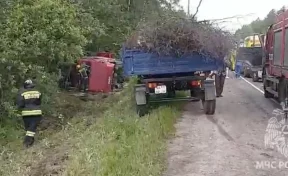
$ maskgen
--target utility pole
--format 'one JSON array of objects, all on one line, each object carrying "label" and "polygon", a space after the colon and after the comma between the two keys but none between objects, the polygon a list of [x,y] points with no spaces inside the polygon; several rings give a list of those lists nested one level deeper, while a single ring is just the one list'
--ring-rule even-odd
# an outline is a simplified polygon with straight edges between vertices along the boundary
[{"label": "utility pole", "polygon": [[190,0],[188,0],[188,8],[187,6],[188,10],[188,15],[190,15]]}]

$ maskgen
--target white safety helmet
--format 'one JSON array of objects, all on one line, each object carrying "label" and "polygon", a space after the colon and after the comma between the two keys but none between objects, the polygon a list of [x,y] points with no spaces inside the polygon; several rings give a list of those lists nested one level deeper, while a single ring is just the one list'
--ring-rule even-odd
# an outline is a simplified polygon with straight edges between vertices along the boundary
[{"label": "white safety helmet", "polygon": [[31,79],[27,79],[24,83],[23,87],[24,85],[24,88],[27,88],[33,86],[33,83]]},{"label": "white safety helmet", "polygon": [[28,85],[33,83],[31,79],[29,79],[25,81],[24,84]]}]

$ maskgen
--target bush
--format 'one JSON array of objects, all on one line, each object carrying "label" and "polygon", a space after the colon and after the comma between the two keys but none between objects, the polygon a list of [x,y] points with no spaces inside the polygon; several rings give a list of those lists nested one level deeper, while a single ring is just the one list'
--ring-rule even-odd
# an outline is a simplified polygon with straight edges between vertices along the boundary
[{"label": "bush", "polygon": [[[88,42],[85,36],[93,30],[85,26],[81,26],[83,16],[79,15],[77,7],[64,0],[28,0],[20,1],[12,1],[5,9],[0,21],[0,96],[0,127],[3,128],[9,124],[13,124],[17,114],[15,110],[15,102],[17,93],[25,79],[35,77],[35,81],[39,90],[43,93],[43,109],[45,114],[57,116],[57,104],[55,104],[55,97],[57,97],[57,67],[59,62],[72,62],[83,55],[83,48]],[[4,132],[2,130],[0,138],[5,138]],[[89,19],[86,14],[85,20]]]}]

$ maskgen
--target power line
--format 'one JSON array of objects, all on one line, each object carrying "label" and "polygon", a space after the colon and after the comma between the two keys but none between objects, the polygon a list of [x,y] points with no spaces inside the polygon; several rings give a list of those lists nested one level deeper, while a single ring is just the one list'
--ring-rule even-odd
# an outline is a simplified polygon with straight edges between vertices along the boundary
[{"label": "power line", "polygon": [[188,10],[186,11],[188,11],[188,15],[190,15],[190,0],[188,0],[188,8],[187,6]]}]

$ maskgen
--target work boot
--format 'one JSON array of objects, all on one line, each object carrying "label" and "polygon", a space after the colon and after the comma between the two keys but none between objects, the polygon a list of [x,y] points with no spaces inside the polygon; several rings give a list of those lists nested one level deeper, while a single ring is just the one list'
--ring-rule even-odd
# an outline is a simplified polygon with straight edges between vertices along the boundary
[{"label": "work boot", "polygon": [[25,137],[24,142],[24,146],[27,148],[31,147],[33,145],[34,141],[34,137],[26,136]]},{"label": "work boot", "polygon": [[33,145],[35,140],[34,141],[34,137],[31,137],[30,146],[32,146]]},{"label": "work boot", "polygon": [[23,143],[23,144],[25,148],[29,148],[30,140],[29,136],[25,136]]}]

